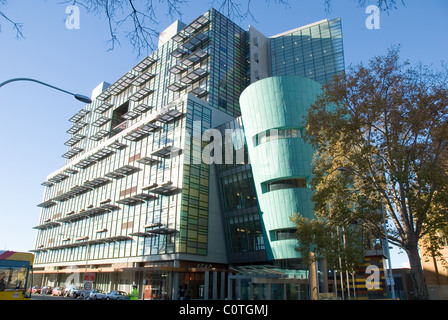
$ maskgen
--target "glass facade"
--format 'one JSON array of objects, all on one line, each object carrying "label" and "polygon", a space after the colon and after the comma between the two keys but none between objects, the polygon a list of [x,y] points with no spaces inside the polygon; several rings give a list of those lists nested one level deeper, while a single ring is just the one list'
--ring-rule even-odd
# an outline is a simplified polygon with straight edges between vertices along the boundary
[{"label": "glass facade", "polygon": [[[176,299],[183,296],[195,298],[227,298],[230,291],[235,298],[243,292],[243,297],[304,299],[306,283],[285,285],[272,281],[272,277],[308,278],[299,267],[294,275],[285,274],[289,267],[272,270],[272,263],[284,265],[285,261],[272,259],[272,242],[292,241],[290,227],[275,228],[274,236],[266,226],[266,216],[259,204],[262,193],[257,188],[257,174],[249,160],[248,144],[263,148],[273,143],[293,144],[301,141],[302,125],[276,125],[269,133],[259,128],[246,137],[246,118],[241,118],[240,97],[251,81],[250,34],[213,8],[186,25],[180,23],[170,39],[165,37],[160,47],[112,84],[103,83],[92,101],[70,119],[72,126],[67,132],[70,136],[66,143],[65,165],[49,175],[42,184],[45,188],[36,235],[35,252],[35,278],[39,285],[62,285],[71,278],[72,269],[96,274],[95,287],[105,290],[130,290],[133,282],[139,285],[139,296],[151,299]],[[340,19],[318,23],[269,38],[269,62],[263,67],[273,76],[294,74],[308,77],[322,83],[328,81],[333,73],[343,70],[342,38]],[[267,181],[266,187],[271,195],[282,189],[304,190],[306,177],[295,176],[288,180]],[[253,284],[232,276],[253,270],[249,268],[229,269],[230,265],[245,266],[269,264],[256,272],[269,282]],[[219,148],[204,155],[212,140],[208,133],[216,131],[223,137],[222,162],[212,163],[203,160],[216,158]],[[262,115],[258,109],[253,114],[255,121]],[[238,282],[240,290],[232,286]]]},{"label": "glass facade", "polygon": [[344,62],[341,19],[339,18],[334,20],[318,22],[310,26],[306,26],[271,38],[271,54],[272,76],[295,75],[309,78],[323,84],[331,80],[333,75],[343,71],[345,67]]},{"label": "glass facade", "polygon": [[230,148],[223,148],[223,150],[232,150],[232,161],[216,166],[219,183],[219,191],[221,199],[222,215],[223,215],[229,261],[232,263],[257,263],[266,260],[265,239],[263,232],[255,187],[247,150],[247,146],[241,117],[218,127],[218,129],[224,137],[228,137]]}]

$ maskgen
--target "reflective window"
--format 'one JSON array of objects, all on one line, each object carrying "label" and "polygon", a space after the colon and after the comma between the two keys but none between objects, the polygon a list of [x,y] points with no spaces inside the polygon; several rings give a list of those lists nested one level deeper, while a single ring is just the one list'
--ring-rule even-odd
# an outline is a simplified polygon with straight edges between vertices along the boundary
[{"label": "reflective window", "polygon": [[307,188],[307,183],[305,178],[295,178],[291,179],[287,179],[279,180],[272,182],[266,184],[266,192],[267,192],[284,189],[299,188]]},{"label": "reflective window", "polygon": [[257,146],[264,143],[281,139],[292,138],[297,138],[302,137],[301,133],[301,129],[296,128],[294,129],[272,129],[258,134],[253,137],[253,140],[254,146]]}]

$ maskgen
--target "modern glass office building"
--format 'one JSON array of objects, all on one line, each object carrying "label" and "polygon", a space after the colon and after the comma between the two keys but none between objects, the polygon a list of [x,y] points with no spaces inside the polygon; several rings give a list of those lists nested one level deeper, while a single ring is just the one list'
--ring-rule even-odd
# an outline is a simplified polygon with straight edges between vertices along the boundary
[{"label": "modern glass office building", "polygon": [[[245,31],[213,8],[187,25],[178,21],[163,32],[157,49],[112,84],[103,83],[92,91],[92,101],[71,118],[65,165],[49,175],[42,184],[45,188],[33,251],[36,253],[34,282],[38,285],[83,285],[85,281],[93,281],[93,286],[101,289],[130,291],[133,283],[138,286],[140,299],[177,299],[184,296],[200,299],[308,299],[308,273],[295,250],[288,215],[298,211],[312,216],[309,187],[311,150],[304,144],[300,136],[304,125],[300,119],[324,83],[334,74],[344,70],[341,25],[340,20],[325,20],[271,37],[266,37],[252,27]],[[259,162],[264,157],[278,160],[279,173],[267,173]]]}]

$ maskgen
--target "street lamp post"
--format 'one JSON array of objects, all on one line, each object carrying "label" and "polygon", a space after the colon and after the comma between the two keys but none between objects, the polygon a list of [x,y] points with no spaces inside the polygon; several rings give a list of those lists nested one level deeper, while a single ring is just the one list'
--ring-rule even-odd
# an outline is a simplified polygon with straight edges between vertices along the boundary
[{"label": "street lamp post", "polygon": [[76,99],[80,101],[88,104],[92,103],[91,99],[86,96],[79,94],[72,93],[63,89],[54,86],[43,82],[41,81],[29,78],[14,78],[8,80],[1,83],[0,82],[0,87],[1,87],[9,83],[17,81],[29,81],[38,83],[54,89],[68,94],[73,95]]},{"label": "street lamp post", "polygon": [[[385,235],[386,253],[388,258],[389,280],[391,288],[391,290],[392,300],[396,300],[395,299],[394,280],[392,270],[391,258],[390,253],[389,246],[388,233],[386,225],[385,212],[383,202],[383,198],[380,191],[377,189],[378,194],[380,198],[381,206],[381,210],[383,221],[383,226]],[[342,172],[350,171],[356,175],[358,175],[356,173],[351,170],[349,170],[344,167],[339,167],[338,170]],[[366,176],[362,176],[363,180],[369,178]]]}]

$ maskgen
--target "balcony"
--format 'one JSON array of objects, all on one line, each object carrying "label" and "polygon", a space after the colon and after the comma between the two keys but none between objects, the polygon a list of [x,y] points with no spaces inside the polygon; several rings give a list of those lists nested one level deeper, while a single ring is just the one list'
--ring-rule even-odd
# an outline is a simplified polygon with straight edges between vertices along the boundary
[{"label": "balcony", "polygon": [[120,174],[129,175],[130,175],[137,172],[141,170],[140,168],[129,165],[125,165],[125,166],[119,168],[114,171],[115,172]]},{"label": "balcony", "polygon": [[115,82],[109,87],[105,90],[108,90],[111,94],[116,95],[117,95],[123,91],[128,87],[129,87],[135,77],[134,73],[128,72]]},{"label": "balcony", "polygon": [[90,111],[85,109],[80,110],[76,115],[74,115],[71,119],[70,117],[69,121],[75,123],[82,119],[83,117],[89,113],[90,113]]},{"label": "balcony", "polygon": [[39,207],[44,208],[48,208],[53,206],[57,204],[56,202],[50,199],[50,200],[45,201],[37,205]]},{"label": "balcony", "polygon": [[132,197],[128,197],[117,201],[117,203],[118,203],[129,206],[136,206],[136,205],[144,203],[145,202],[141,199],[136,198]]},{"label": "balcony", "polygon": [[140,140],[144,138],[150,134],[149,132],[144,130],[140,128],[138,128],[125,135],[123,138],[130,141],[135,142]]},{"label": "balcony", "polygon": [[209,55],[207,51],[200,49],[199,49],[182,60],[181,63],[183,65],[190,67],[194,64],[200,61]]},{"label": "balcony", "polygon": [[73,137],[66,142],[64,144],[70,147],[73,146],[79,142],[87,136],[79,134],[74,134]]},{"label": "balcony", "polygon": [[118,141],[116,141],[114,142],[107,147],[109,147],[117,150],[121,150],[129,146],[125,144]]},{"label": "balcony", "polygon": [[140,104],[136,106],[134,106],[132,110],[141,114],[146,112],[150,110],[150,109],[154,107],[152,107],[145,104]]},{"label": "balcony", "polygon": [[72,197],[75,197],[85,193],[91,190],[87,187],[85,186],[81,186],[77,185],[73,187],[69,190],[69,191],[64,194],[66,194]]},{"label": "balcony", "polygon": [[182,83],[178,81],[175,82],[168,86],[168,90],[175,92],[181,91],[187,87],[187,85]]},{"label": "balcony", "polygon": [[111,172],[104,175],[107,177],[112,178],[117,180],[122,178],[126,176],[125,175],[114,172]]},{"label": "balcony", "polygon": [[147,72],[138,76],[133,80],[131,84],[135,86],[141,86],[141,85],[155,77],[155,74],[148,72]]},{"label": "balcony", "polygon": [[106,205],[102,205],[102,206],[80,210],[77,214],[72,213],[68,213],[62,218],[57,220],[58,222],[65,223],[69,223],[89,218],[93,217],[110,212],[116,210],[120,209],[119,208],[118,206]]},{"label": "balcony", "polygon": [[171,55],[177,59],[181,58],[183,55],[188,53],[188,51],[183,49],[184,48],[179,48],[175,49],[175,50],[171,52]]},{"label": "balcony", "polygon": [[84,159],[74,165],[76,167],[80,169],[85,169],[92,165],[96,163],[96,161],[87,159]]},{"label": "balcony", "polygon": [[173,185],[171,181],[168,181],[159,186],[160,185],[156,185],[149,189],[148,188],[149,192],[154,193],[165,196],[168,195],[173,195],[178,193],[181,192],[182,189],[174,185]]},{"label": "balcony", "polygon": [[176,229],[164,227],[158,227],[160,228],[151,229],[147,231],[147,233],[152,234],[156,234],[156,235],[160,234],[164,235],[174,233],[177,231]]},{"label": "balcony", "polygon": [[84,238],[75,239],[76,241],[77,242],[66,244],[34,250],[37,251],[57,250],[61,250],[70,248],[74,248],[84,246],[89,246],[98,244],[102,244],[121,241],[132,240],[132,238],[128,236],[118,235],[120,236],[115,236],[103,238],[89,240],[88,241],[89,237],[82,237]]},{"label": "balcony", "polygon": [[157,150],[152,152],[151,155],[154,156],[162,158],[166,158],[166,157],[170,156],[171,153],[174,149],[174,147],[170,145],[167,145]]},{"label": "balcony", "polygon": [[199,68],[192,71],[191,71],[180,79],[180,82],[185,84],[187,85],[192,83],[200,79],[208,74],[209,73],[205,70],[201,68]]},{"label": "balcony", "polygon": [[79,171],[71,168],[68,168],[64,171],[66,172],[73,175],[79,173]]},{"label": "balcony", "polygon": [[196,48],[204,41],[209,38],[208,37],[207,35],[203,33],[200,33],[190,38],[186,41],[183,43],[185,49],[192,51]]},{"label": "balcony", "polygon": [[129,97],[129,100],[134,101],[138,101],[142,99],[150,94],[154,92],[154,90],[145,87],[139,90],[133,94]]},{"label": "balcony", "polygon": [[102,139],[108,135],[109,133],[110,132],[104,129],[101,129],[88,139],[95,141],[98,141]]},{"label": "balcony", "polygon": [[76,147],[70,148],[67,152],[62,155],[63,158],[70,159],[77,155],[83,151],[84,151],[84,149]]},{"label": "balcony", "polygon": [[125,119],[126,120],[132,120],[136,118],[140,115],[139,113],[132,110],[129,111],[121,116],[121,118]]},{"label": "balcony", "polygon": [[88,180],[84,182],[83,186],[87,188],[95,189],[103,186],[112,182],[112,180],[100,177],[90,181]]},{"label": "balcony", "polygon": [[74,134],[76,133],[86,126],[87,126],[87,123],[85,122],[78,122],[74,124],[73,127],[66,131],[66,132],[70,134]]},{"label": "balcony", "polygon": [[58,183],[68,178],[69,178],[69,176],[61,173],[59,174],[58,174],[54,176],[47,180],[54,183]]},{"label": "balcony", "polygon": [[207,90],[203,88],[199,87],[196,88],[191,91],[192,95],[193,94],[199,98],[200,98],[207,94]]},{"label": "balcony", "polygon": [[139,163],[146,165],[150,165],[157,162],[160,162],[160,160],[156,158],[148,157],[143,157],[136,161]]},{"label": "balcony", "polygon": [[97,113],[101,114],[108,110],[112,107],[113,107],[113,104],[105,102],[102,102],[94,111]]},{"label": "balcony", "polygon": [[61,225],[60,223],[52,221],[48,222],[47,222],[34,227],[32,228],[35,229],[40,230],[44,230],[59,226]]},{"label": "balcony", "polygon": [[130,175],[141,170],[140,168],[129,165],[126,165],[124,166],[106,174],[105,176],[108,177],[115,179],[119,179],[122,178],[127,175]]},{"label": "balcony", "polygon": [[141,126],[140,129],[148,133],[151,133],[158,129],[162,128],[154,122],[156,121],[153,120]]},{"label": "balcony", "polygon": [[175,65],[169,69],[169,72],[174,74],[178,74],[182,73],[182,72],[187,70],[187,67],[186,66],[178,65],[177,64]]},{"label": "balcony", "polygon": [[141,193],[136,195],[135,195],[132,197],[142,200],[147,201],[151,201],[157,199],[158,199],[158,197],[154,195],[146,193]]},{"label": "balcony", "polygon": [[111,119],[107,117],[102,116],[102,117],[99,118],[92,123],[92,126],[99,127],[100,127],[111,121]]},{"label": "balcony", "polygon": [[156,62],[157,62],[157,60],[153,58],[148,56],[139,63],[133,68],[133,70],[139,73],[140,73],[151,66],[152,65]]},{"label": "balcony", "polygon": [[168,123],[183,115],[183,113],[179,111],[172,107],[167,107],[162,109],[157,113],[156,120],[161,122],[164,123]]},{"label": "balcony", "polygon": [[208,18],[204,16],[200,16],[183,29],[186,33],[191,34],[192,34],[197,31],[204,26],[209,22],[209,20]]},{"label": "balcony", "polygon": [[85,161],[94,162],[98,162],[116,153],[114,152],[116,151],[105,148],[103,148],[98,151],[85,159]]},{"label": "balcony", "polygon": [[188,33],[183,30],[180,30],[176,35],[172,37],[172,40],[179,43],[184,41],[190,37],[190,34]]}]

